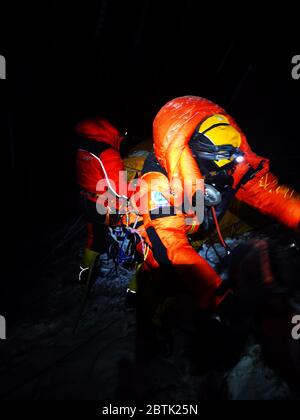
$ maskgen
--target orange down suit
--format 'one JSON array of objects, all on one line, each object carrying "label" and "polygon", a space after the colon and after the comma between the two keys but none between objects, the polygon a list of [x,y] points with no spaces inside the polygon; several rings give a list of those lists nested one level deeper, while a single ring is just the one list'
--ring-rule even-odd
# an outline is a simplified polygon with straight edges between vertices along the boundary
[{"label": "orange down suit", "polygon": [[[120,155],[120,150],[121,144],[124,138],[120,133],[110,122],[105,119],[100,117],[86,119],[77,125],[77,131],[80,141],[79,141],[76,161],[78,182],[84,202],[84,206],[87,219],[87,248],[99,252],[104,250],[106,245],[107,239],[106,217],[98,214],[96,207],[96,202],[100,202],[99,195],[104,194],[108,188],[98,190],[98,183],[103,180],[108,179],[113,186],[116,192],[107,192],[108,200],[101,203],[108,211],[109,205],[119,207],[119,202],[115,200],[116,194],[120,194],[120,182],[126,185],[124,164]],[[110,195],[112,198],[112,204],[109,200]]]},{"label": "orange down suit", "polygon": [[[242,143],[240,148],[245,154],[245,161],[236,165],[233,175],[235,188],[250,168],[259,169],[253,178],[240,188],[236,194],[236,198],[256,208],[264,214],[275,218],[291,229],[297,229],[300,218],[300,200],[289,187],[279,186],[279,181],[269,170],[269,161],[258,156],[251,150],[245,136],[234,120],[219,106],[203,98],[189,96],[175,99],[164,106],[155,118],[154,125],[154,149],[156,157],[168,176],[155,172],[146,173],[142,178],[147,184],[150,191],[140,191],[141,196],[148,194],[149,209],[153,209],[153,180],[157,180],[155,189],[163,194],[172,203],[172,183],[181,184],[185,178],[193,181],[203,177],[189,147],[189,142],[196,128],[200,122],[215,114],[225,115],[242,136]],[[214,310],[219,304],[214,292],[221,283],[220,277],[208,263],[191,246],[188,237],[189,232],[201,229],[201,225],[197,221],[190,227],[186,223],[187,214],[178,214],[153,220],[147,212],[143,217],[144,225],[142,229],[147,242],[152,246],[144,265],[144,269],[154,270],[159,268],[160,264],[155,257],[158,237],[163,247],[164,256],[193,293],[200,308]]]},{"label": "orange down suit", "polygon": [[[120,155],[120,151],[121,143],[124,138],[116,128],[108,121],[99,117],[85,120],[78,124],[77,129],[77,133],[81,138],[86,139],[86,144],[78,148],[76,165],[77,163],[78,185],[85,191],[96,195],[88,197],[92,201],[97,202],[97,185],[100,180],[105,179],[105,175],[102,167],[97,158],[101,160],[105,169],[108,179],[113,181],[116,188],[117,193],[119,193],[120,172],[125,171],[123,162]],[[97,147],[90,147],[94,143]]]}]

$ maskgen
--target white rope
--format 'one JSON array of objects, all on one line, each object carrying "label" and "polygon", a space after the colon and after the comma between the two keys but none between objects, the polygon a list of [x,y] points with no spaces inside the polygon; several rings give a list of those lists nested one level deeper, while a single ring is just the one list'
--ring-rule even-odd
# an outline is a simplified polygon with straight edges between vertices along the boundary
[{"label": "white rope", "polygon": [[79,274],[79,282],[81,282],[82,278],[82,276],[84,272],[89,270],[89,267],[86,268],[80,267],[81,272]]},{"label": "white rope", "polygon": [[109,188],[114,195],[116,195],[117,198],[122,199],[122,198],[128,200],[128,197],[124,195],[120,195],[115,191],[110,182],[110,180],[107,173],[103,163],[100,158],[93,154],[93,153],[85,151],[86,150],[81,149],[81,151],[88,153],[96,159],[100,164],[103,171]]},{"label": "white rope", "polygon": [[137,292],[132,290],[129,288],[127,289],[127,293],[137,294]]}]

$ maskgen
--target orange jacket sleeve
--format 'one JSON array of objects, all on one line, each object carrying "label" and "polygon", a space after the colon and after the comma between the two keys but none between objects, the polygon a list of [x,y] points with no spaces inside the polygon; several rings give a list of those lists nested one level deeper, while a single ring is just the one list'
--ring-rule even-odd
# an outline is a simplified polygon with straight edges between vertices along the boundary
[{"label": "orange jacket sleeve", "polygon": [[278,178],[270,172],[264,173],[266,174],[259,173],[243,187],[239,191],[237,195],[238,199],[259,210],[264,214],[272,217],[292,229],[297,229],[300,221],[300,198],[293,189],[286,186],[280,185]]},{"label": "orange jacket sleeve", "polygon": [[220,278],[213,268],[192,248],[185,232],[185,219],[182,215],[155,220],[152,224],[166,249],[169,260],[179,276],[195,296],[198,306],[204,309],[210,309],[215,310],[217,306],[217,300],[215,294],[216,289],[220,286],[221,282]]}]

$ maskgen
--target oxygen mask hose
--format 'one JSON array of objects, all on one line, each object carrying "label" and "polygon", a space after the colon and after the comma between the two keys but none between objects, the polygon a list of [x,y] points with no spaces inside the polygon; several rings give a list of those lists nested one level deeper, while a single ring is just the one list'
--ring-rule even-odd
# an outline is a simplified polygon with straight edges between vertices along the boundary
[{"label": "oxygen mask hose", "polygon": [[219,223],[216,212],[215,207],[212,206],[211,209],[214,221],[219,239],[222,246],[223,246],[227,253],[229,255],[231,252],[229,247],[225,241],[222,235]]}]

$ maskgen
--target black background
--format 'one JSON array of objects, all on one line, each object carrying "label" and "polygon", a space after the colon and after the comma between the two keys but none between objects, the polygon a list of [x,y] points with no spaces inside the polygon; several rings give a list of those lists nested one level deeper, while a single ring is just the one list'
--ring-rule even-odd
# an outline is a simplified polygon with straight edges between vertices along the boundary
[{"label": "black background", "polygon": [[[74,128],[80,118],[100,113],[119,126],[128,129],[132,145],[151,136],[153,119],[161,107],[169,100],[182,95],[196,95],[206,97],[220,104],[236,119],[247,135],[254,151],[271,159],[274,172],[285,182],[300,190],[300,149],[299,140],[300,80],[292,80],[292,57],[300,54],[298,12],[293,6],[283,3],[264,6],[246,0],[231,8],[227,2],[150,0],[129,1],[103,0],[68,2],[49,0],[35,2],[10,0],[7,4],[0,3],[0,53],[7,59],[7,81],[0,80],[1,202],[1,250],[0,315],[5,315],[9,321],[8,330],[15,323],[22,322],[24,313],[36,321],[43,313],[44,299],[63,282],[72,285],[66,301],[55,303],[54,314],[60,314],[76,292],[78,262],[70,251],[70,240],[57,250],[58,246],[78,217],[79,210],[75,168],[75,156],[76,148]],[[32,343],[33,355],[37,354],[38,343]],[[77,254],[77,241],[73,245]]]},{"label": "black background", "polygon": [[254,151],[272,159],[274,170],[286,182],[299,187],[300,155],[298,122],[300,82],[292,79],[292,57],[300,52],[300,46],[296,12],[291,6],[271,6],[266,11],[251,2],[244,2],[231,9],[227,4],[214,3],[211,7],[204,2],[187,0],[179,2],[149,0],[133,1],[79,1],[72,3],[51,0],[41,3],[11,1],[6,9],[2,6],[0,17],[0,51],[7,59],[7,81],[0,81],[1,96],[0,127],[2,170],[1,194],[4,226],[9,226],[9,232],[32,228],[36,225],[44,226],[62,222],[78,211],[74,157],[75,149],[73,132],[74,126],[81,117],[97,113],[107,116],[118,125],[129,129],[132,143],[150,137],[153,118],[166,101],[178,96],[190,94],[206,97],[225,107],[237,120],[248,136]]}]

